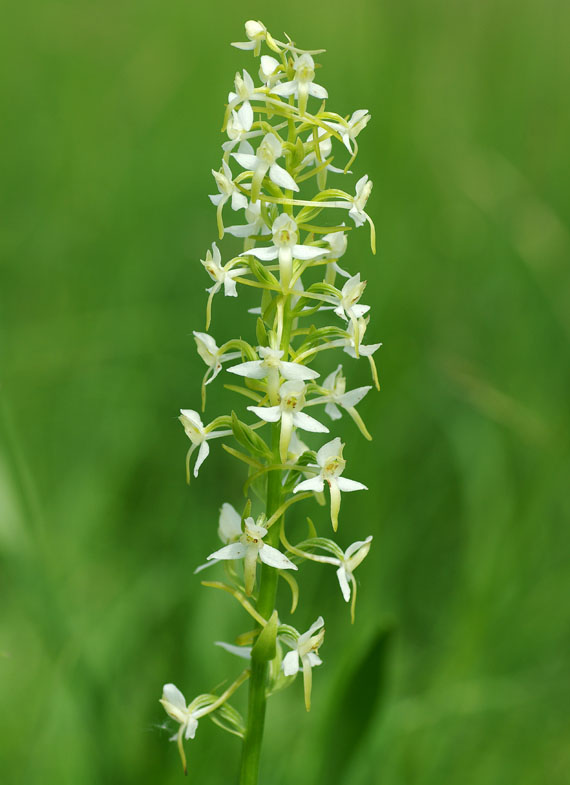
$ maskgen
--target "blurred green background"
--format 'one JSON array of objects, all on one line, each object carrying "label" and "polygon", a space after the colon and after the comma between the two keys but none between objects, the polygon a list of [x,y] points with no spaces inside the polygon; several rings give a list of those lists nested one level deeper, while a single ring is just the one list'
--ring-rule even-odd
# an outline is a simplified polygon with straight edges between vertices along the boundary
[{"label": "blurred green background", "polygon": [[[217,445],[191,489],[183,482],[186,440],[176,417],[179,407],[197,407],[202,368],[190,331],[203,328],[206,277],[198,261],[216,235],[211,168],[219,166],[223,106],[236,69],[251,66],[251,56],[228,46],[243,37],[243,21],[260,17],[278,38],[286,30],[303,47],[325,47],[320,78],[338,112],[368,107],[374,119],[362,135],[355,177],[368,172],[376,184],[369,206],[378,230],[378,256],[370,256],[366,230],[353,234],[345,265],[369,279],[365,301],[374,306],[369,339],[385,342],[377,356],[383,392],[369,394],[360,409],[376,440],[367,444],[345,418],[341,424],[351,476],[372,489],[344,499],[339,541],[344,545],[372,532],[374,547],[357,574],[360,584],[356,626],[352,628],[332,570],[304,569],[296,625],[304,630],[321,611],[328,621],[322,668],[315,672],[312,713],[305,715],[300,683],[270,701],[261,782],[352,785],[567,784],[570,765],[568,506],[570,334],[568,141],[570,134],[568,33],[570,6],[563,1],[439,0],[261,3],[124,0],[7,0],[2,25],[0,348],[0,543],[2,608],[0,626],[0,776],[5,784],[181,783],[181,767],[158,701],[164,681],[173,681],[191,698],[239,672],[239,662],[211,645],[249,627],[248,619],[230,598],[202,588],[192,571],[216,545],[217,509],[223,500],[240,505],[243,473]],[[204,721],[187,749],[195,783],[234,783],[240,742]],[[241,316],[252,300],[246,293],[235,302],[216,300],[212,333],[220,342],[237,332],[253,340],[252,323]],[[235,397],[212,384],[209,416],[225,412]],[[352,384],[368,384],[368,364],[346,361]],[[327,513],[305,503],[304,509],[326,533]]]}]

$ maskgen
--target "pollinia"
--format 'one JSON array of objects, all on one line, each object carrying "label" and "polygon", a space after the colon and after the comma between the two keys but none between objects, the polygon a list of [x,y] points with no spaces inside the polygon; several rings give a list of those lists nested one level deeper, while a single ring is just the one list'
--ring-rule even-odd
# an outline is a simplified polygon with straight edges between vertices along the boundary
[{"label": "pollinia", "polygon": [[[349,191],[327,185],[329,179],[349,178],[358,153],[357,137],[371,118],[366,109],[345,117],[326,108],[327,91],[316,79],[315,51],[300,50],[292,40],[277,41],[259,21],[246,22],[247,41],[232,46],[253,52],[255,77],[246,69],[235,75],[234,89],[229,95],[222,128],[227,133],[220,169],[212,171],[218,193],[209,197],[215,207],[219,240],[228,234],[243,241],[243,251],[229,259],[214,242],[201,263],[213,283],[208,290],[205,332],[194,332],[198,352],[206,367],[201,389],[201,411],[183,408],[179,418],[190,441],[186,462],[187,480],[198,475],[214,440],[246,468],[245,505],[237,511],[229,500],[222,503],[217,534],[221,543],[197,569],[220,573],[201,584],[228,592],[256,623],[234,642],[217,644],[246,662],[242,673],[221,694],[201,694],[189,703],[174,684],[165,684],[161,702],[168,715],[180,725],[175,739],[186,771],[184,740],[194,738],[200,718],[207,716],[226,730],[243,738],[240,785],[254,785],[257,781],[266,702],[272,694],[290,685],[302,673],[305,708],[310,710],[313,669],[323,664],[319,654],[325,635],[325,623],[321,615],[305,630],[289,625],[275,607],[278,582],[282,579],[291,590],[291,614],[296,610],[299,594],[295,573],[308,562],[333,567],[353,621],[357,588],[353,572],[369,552],[372,536],[352,543],[345,550],[330,536],[319,535],[308,518],[308,535],[299,541],[299,529],[289,523],[291,507],[313,499],[329,508],[333,536],[339,526],[342,493],[366,490],[366,485],[345,476],[344,444],[330,432],[335,422],[346,413],[366,440],[371,437],[356,407],[373,386],[349,389],[340,358],[367,359],[374,386],[379,389],[373,355],[381,344],[365,344],[369,307],[359,303],[367,282],[340,267],[351,229],[369,223],[372,252],[375,244],[374,226],[365,209],[373,184],[364,174]],[[254,339],[232,338],[219,346],[211,332],[222,297],[237,297],[240,287],[252,287],[260,293],[260,306],[250,311]],[[222,372],[230,382],[224,385],[236,398],[236,410],[203,423],[207,388]],[[247,720],[228,702],[242,684],[249,683]],[[312,363],[328,370],[323,381]],[[332,166],[337,154],[344,167]]]}]

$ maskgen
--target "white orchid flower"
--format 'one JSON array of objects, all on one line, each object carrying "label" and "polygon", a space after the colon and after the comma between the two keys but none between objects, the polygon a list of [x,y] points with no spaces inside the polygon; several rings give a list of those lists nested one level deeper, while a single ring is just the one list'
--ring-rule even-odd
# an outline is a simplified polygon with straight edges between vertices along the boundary
[{"label": "white orchid flower", "polygon": [[319,617],[306,632],[300,635],[290,628],[297,635],[281,634],[280,639],[293,650],[285,655],[282,662],[282,668],[285,676],[294,676],[302,667],[304,680],[305,705],[308,712],[311,706],[312,668],[322,664],[322,661],[318,655],[318,650],[323,642],[325,633],[323,617]]},{"label": "white orchid flower", "polygon": [[244,521],[244,531],[239,541],[229,544],[209,555],[206,559],[215,561],[230,560],[244,560],[244,578],[246,594],[250,595],[254,589],[256,574],[256,567],[258,559],[262,562],[277,569],[299,569],[281,551],[264,543],[263,539],[269,531],[259,523],[265,519],[262,515],[257,524],[251,516]]},{"label": "white orchid flower", "polygon": [[344,446],[339,438],[337,437],[319,449],[316,456],[317,465],[310,465],[306,468],[314,468],[320,470],[317,476],[303,481],[293,489],[293,493],[308,491],[323,492],[325,482],[329,485],[331,500],[331,521],[335,532],[338,527],[338,517],[341,501],[341,492],[350,492],[360,490],[366,490],[367,486],[359,482],[348,479],[341,476],[346,464],[342,454]]},{"label": "white orchid flower", "polygon": [[254,50],[254,56],[259,56],[262,42],[266,39],[269,34],[266,27],[259,21],[250,20],[245,23],[245,31],[246,35],[249,40],[245,42],[232,42],[231,45],[236,48],[243,50]]},{"label": "white orchid flower", "polygon": [[319,374],[314,370],[295,362],[283,361],[284,351],[279,349],[259,346],[257,350],[261,360],[249,361],[227,368],[228,372],[247,378],[258,380],[267,379],[267,389],[271,400],[278,394],[280,376],[289,381],[296,380],[305,381],[317,378]]},{"label": "white orchid flower", "polygon": [[224,353],[223,349],[219,348],[212,336],[203,332],[193,331],[199,355],[208,367],[203,383],[205,385],[209,384],[218,375],[222,368],[222,363],[241,357],[241,352],[230,352]]},{"label": "white orchid flower", "polygon": [[364,210],[373,187],[372,181],[368,179],[368,175],[365,175],[357,181],[355,188],[355,195],[351,200],[351,206],[349,210],[349,215],[353,220],[357,227],[362,226],[367,219],[371,224],[371,219]]},{"label": "white orchid flower", "polygon": [[370,356],[374,353],[382,346],[381,342],[369,345],[363,345],[362,341],[369,322],[369,317],[365,318],[361,317],[354,322],[350,322],[347,330],[348,334],[348,338],[335,343],[335,345],[342,345],[345,352],[354,358],[358,358],[359,355]]},{"label": "white orchid flower", "polygon": [[181,409],[179,419],[183,426],[186,434],[190,440],[192,444],[188,451],[186,459],[187,481],[189,481],[189,471],[190,459],[194,451],[199,448],[198,455],[194,467],[193,473],[194,477],[198,476],[199,469],[208,456],[210,451],[208,441],[215,438],[220,438],[232,435],[232,430],[224,430],[218,431],[212,429],[212,425],[204,426],[197,411],[185,409]]},{"label": "white orchid flower", "polygon": [[247,222],[245,225],[236,225],[225,228],[226,233],[239,237],[248,238],[254,235],[262,235],[269,234],[270,230],[266,224],[261,212],[261,201],[254,203],[250,202],[245,210],[245,218]]},{"label": "white orchid flower", "polygon": [[183,739],[194,739],[198,724],[198,717],[201,716],[197,709],[193,709],[192,704],[187,706],[185,697],[181,691],[172,683],[168,683],[163,686],[163,690],[162,697],[159,702],[161,703],[169,717],[170,717],[180,724],[179,732],[170,739],[177,741],[180,754],[183,764],[186,773],[186,760],[182,743]]},{"label": "white orchid flower", "polygon": [[305,53],[296,59],[293,66],[295,73],[295,77],[293,80],[283,83],[272,88],[273,93],[282,97],[287,97],[294,95],[298,101],[299,111],[301,115],[305,114],[309,94],[310,95],[322,100],[328,98],[328,93],[326,89],[320,85],[314,83],[315,71],[315,64],[311,54]]},{"label": "white orchid flower", "polygon": [[209,275],[214,282],[214,286],[206,290],[212,295],[218,292],[223,284],[225,296],[237,297],[236,283],[233,279],[249,272],[247,268],[238,268],[232,267],[232,262],[229,262],[225,265],[221,266],[221,256],[218,248],[215,242],[212,244],[213,254],[208,250],[206,255],[206,259],[200,261]]},{"label": "white orchid flower", "polygon": [[360,318],[370,310],[370,306],[364,305],[359,305],[358,302],[366,286],[366,281],[361,282],[360,277],[360,273],[349,278],[342,288],[338,304],[334,311],[339,317],[354,321]]},{"label": "white orchid flower", "polygon": [[349,153],[353,155],[354,151],[353,147],[353,143],[358,135],[366,126],[371,118],[370,113],[365,109],[354,111],[349,120],[345,121],[345,124],[337,123],[328,121],[328,125],[332,127],[340,133],[343,142]]},{"label": "white orchid flower", "polygon": [[209,195],[210,200],[217,208],[217,220],[220,240],[223,236],[224,232],[222,217],[222,210],[225,203],[231,199],[231,206],[234,211],[247,207],[248,203],[247,197],[241,193],[233,181],[233,176],[230,168],[226,161],[223,159],[221,171],[212,170],[219,192],[217,195]]},{"label": "white orchid flower", "polygon": [[325,403],[325,411],[331,419],[336,420],[340,419],[342,415],[339,406],[350,415],[366,438],[372,439],[355,407],[373,387],[363,386],[347,392],[346,387],[346,379],[342,373],[342,364],[324,380],[321,387],[322,395],[309,401],[306,406],[311,406]]},{"label": "white orchid flower", "polygon": [[303,381],[285,381],[279,388],[280,404],[269,407],[250,406],[246,407],[264,421],[273,423],[281,422],[280,435],[280,454],[282,462],[286,462],[291,435],[294,427],[308,431],[325,433],[330,430],[318,421],[301,411],[305,404],[306,386]]},{"label": "white orchid flower", "polygon": [[266,100],[267,97],[263,88],[256,88],[252,78],[247,71],[243,69],[243,76],[237,72],[234,80],[235,92],[228,93],[228,104],[227,111],[230,112],[241,103],[242,116],[242,123],[250,129],[254,119],[253,110],[251,103],[252,100]]},{"label": "white orchid flower", "polygon": [[324,249],[297,243],[299,238],[297,225],[293,218],[286,213],[282,213],[272,224],[273,246],[253,248],[243,252],[242,256],[251,255],[263,261],[270,261],[278,258],[279,262],[281,281],[284,288],[288,288],[291,280],[293,268],[293,259],[306,260],[314,259],[325,254]]},{"label": "white orchid flower", "polygon": [[232,154],[237,163],[245,169],[253,172],[251,187],[251,202],[257,202],[263,178],[268,173],[270,180],[281,188],[297,191],[300,189],[290,174],[276,162],[284,154],[281,140],[274,133],[267,133],[259,145],[255,154],[237,153]]},{"label": "white orchid flower", "polygon": [[356,583],[353,573],[368,554],[373,537],[369,536],[363,541],[358,541],[351,544],[343,554],[342,558],[337,560],[338,565],[337,576],[343,597],[346,602],[349,602],[351,595],[351,584],[356,595]]}]

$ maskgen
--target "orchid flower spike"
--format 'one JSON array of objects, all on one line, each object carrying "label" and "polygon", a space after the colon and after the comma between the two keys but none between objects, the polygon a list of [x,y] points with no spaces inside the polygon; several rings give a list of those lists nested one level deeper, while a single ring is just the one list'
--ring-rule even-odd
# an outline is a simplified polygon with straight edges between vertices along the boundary
[{"label": "orchid flower spike", "polygon": [[322,664],[322,661],[318,655],[318,651],[324,640],[325,631],[323,618],[320,616],[305,633],[300,634],[291,628],[292,634],[284,634],[279,637],[292,650],[285,655],[282,664],[283,671],[286,676],[294,676],[302,667],[304,680],[304,693],[306,710],[310,712],[311,704],[312,676],[312,668]]},{"label": "orchid flower spike", "polygon": [[209,555],[207,560],[244,560],[244,578],[246,594],[251,595],[255,585],[256,571],[256,565],[258,560],[270,566],[280,570],[287,569],[298,570],[297,566],[290,561],[281,551],[262,542],[268,530],[260,524],[265,521],[263,515],[256,523],[252,517],[247,518],[244,523],[244,531],[239,541],[225,546]]},{"label": "orchid flower spike", "polygon": [[331,500],[331,520],[334,531],[338,529],[338,518],[341,502],[341,492],[350,492],[360,490],[367,490],[367,486],[359,482],[348,479],[341,476],[344,470],[346,463],[342,455],[344,446],[339,438],[337,437],[321,447],[316,456],[317,465],[309,464],[308,468],[320,469],[318,475],[312,478],[302,481],[293,489],[293,493],[308,491],[323,492],[325,482],[329,485]]}]

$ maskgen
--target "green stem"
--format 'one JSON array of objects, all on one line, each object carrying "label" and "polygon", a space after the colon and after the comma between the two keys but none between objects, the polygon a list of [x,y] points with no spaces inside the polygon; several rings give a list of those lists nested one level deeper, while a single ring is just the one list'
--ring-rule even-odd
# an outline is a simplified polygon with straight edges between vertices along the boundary
[{"label": "green stem", "polygon": [[[249,690],[247,724],[243,747],[239,785],[257,785],[266,707],[266,691],[269,663],[252,660]],[[278,578],[277,570],[262,563],[259,594],[256,609],[263,618],[269,619],[274,612]],[[268,472],[267,484],[266,515],[269,520],[282,505],[282,470]],[[289,347],[291,327],[290,296],[285,296],[284,301],[283,328],[281,347],[284,351],[286,361],[289,356]],[[272,443],[273,461],[276,465],[281,463],[279,451],[280,431],[280,423],[272,425]],[[270,528],[264,541],[273,547],[279,547],[280,527],[278,520]]]},{"label": "green stem", "polygon": [[[239,785],[257,785],[266,707],[266,688],[268,672],[268,663],[252,661],[249,691],[247,724],[243,747]],[[277,570],[262,563],[259,596],[257,604],[257,612],[266,619],[270,618],[274,610],[278,578]],[[281,505],[281,470],[268,473],[266,514],[269,518]],[[275,462],[279,462],[279,441],[280,427],[276,423],[273,427],[272,442]],[[279,536],[279,526],[272,526],[264,541],[274,547],[278,546]]]}]

